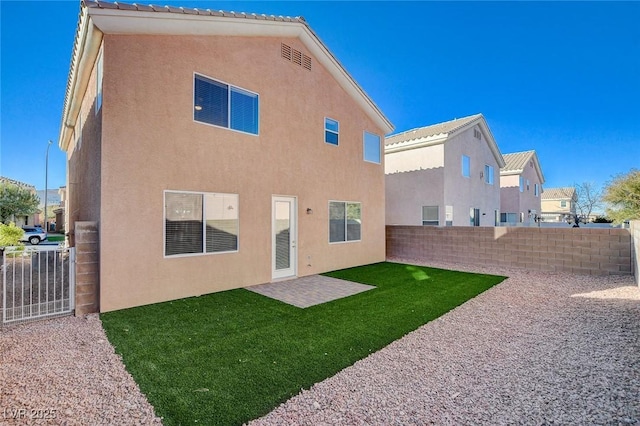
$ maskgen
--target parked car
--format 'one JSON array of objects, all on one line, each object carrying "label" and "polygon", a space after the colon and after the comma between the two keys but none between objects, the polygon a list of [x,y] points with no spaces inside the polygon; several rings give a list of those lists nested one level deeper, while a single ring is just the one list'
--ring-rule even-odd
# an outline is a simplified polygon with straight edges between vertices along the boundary
[{"label": "parked car", "polygon": [[24,234],[20,241],[27,242],[33,245],[36,245],[43,241],[47,239],[47,234],[42,228],[36,227],[23,227]]}]

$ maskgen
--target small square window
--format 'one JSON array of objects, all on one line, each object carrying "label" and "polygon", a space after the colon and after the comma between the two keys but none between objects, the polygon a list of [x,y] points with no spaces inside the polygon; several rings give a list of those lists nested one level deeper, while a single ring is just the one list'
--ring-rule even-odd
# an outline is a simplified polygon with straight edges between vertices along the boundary
[{"label": "small square window", "polygon": [[422,226],[439,226],[439,206],[422,206]]},{"label": "small square window", "polygon": [[339,145],[339,122],[335,120],[329,118],[325,118],[325,142],[334,145]]}]

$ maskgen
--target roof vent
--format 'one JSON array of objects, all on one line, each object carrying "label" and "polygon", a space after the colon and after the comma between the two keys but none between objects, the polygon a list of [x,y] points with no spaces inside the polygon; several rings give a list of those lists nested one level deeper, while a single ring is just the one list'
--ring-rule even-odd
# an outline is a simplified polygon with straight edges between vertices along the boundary
[{"label": "roof vent", "polygon": [[300,51],[282,43],[281,46],[281,54],[282,58],[302,67],[310,71],[312,66],[312,62],[311,58]]}]

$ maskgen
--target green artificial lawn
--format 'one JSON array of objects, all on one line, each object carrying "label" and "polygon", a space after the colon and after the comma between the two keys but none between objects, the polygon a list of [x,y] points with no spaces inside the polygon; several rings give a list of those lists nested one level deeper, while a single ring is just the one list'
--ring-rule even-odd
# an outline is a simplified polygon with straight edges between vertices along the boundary
[{"label": "green artificial lawn", "polygon": [[65,237],[62,235],[48,235],[47,237],[47,241],[52,242],[59,242],[64,241]]},{"label": "green artificial lawn", "polygon": [[302,309],[241,289],[106,313],[100,315],[108,338],[122,357],[127,368],[166,425],[204,424],[234,425],[265,415],[282,402],[372,353],[501,282],[505,277],[457,272],[402,264],[384,262],[328,273],[327,276],[373,285],[377,288],[346,298]]}]

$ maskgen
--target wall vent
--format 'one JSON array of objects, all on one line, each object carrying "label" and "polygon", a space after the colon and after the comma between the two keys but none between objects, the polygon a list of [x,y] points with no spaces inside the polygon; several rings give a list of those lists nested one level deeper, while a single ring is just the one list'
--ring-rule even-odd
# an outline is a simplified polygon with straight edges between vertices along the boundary
[{"label": "wall vent", "polygon": [[312,62],[311,58],[300,51],[282,43],[281,46],[281,56],[285,59],[310,71],[312,66]]},{"label": "wall vent", "polygon": [[481,140],[481,133],[478,129],[474,129],[474,137],[480,140]]}]

